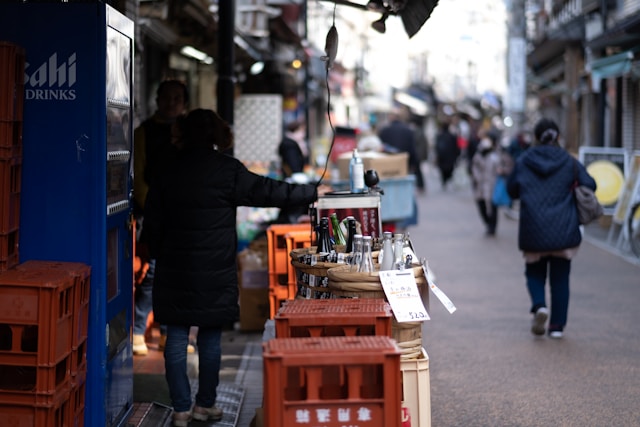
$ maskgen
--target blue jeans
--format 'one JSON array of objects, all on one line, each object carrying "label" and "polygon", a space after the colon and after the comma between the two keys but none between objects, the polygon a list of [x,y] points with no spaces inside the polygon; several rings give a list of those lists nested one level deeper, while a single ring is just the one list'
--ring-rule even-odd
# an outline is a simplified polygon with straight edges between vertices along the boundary
[{"label": "blue jeans", "polygon": [[571,266],[571,261],[568,259],[550,256],[541,258],[538,262],[526,264],[525,272],[528,290],[530,295],[532,304],[531,311],[533,313],[540,307],[546,307],[545,290],[546,277],[548,272],[550,287],[551,305],[549,325],[550,330],[562,330],[566,324],[568,311],[569,299],[569,278]]},{"label": "blue jeans", "polygon": [[[150,259],[148,270],[142,282],[135,287],[134,298],[134,314],[133,335],[144,335],[146,330],[148,317],[153,307],[152,292],[156,261],[155,259]],[[166,334],[166,327],[162,324],[160,327],[161,334]]]},{"label": "blue jeans", "polygon": [[[191,392],[187,368],[187,347],[189,343],[189,335],[190,327],[178,325],[167,325],[167,340],[164,353],[165,363],[165,373],[174,412],[184,412],[191,410]],[[206,409],[214,406],[217,396],[216,391],[219,381],[219,373],[221,362],[221,329],[199,327],[197,337],[199,368],[199,388],[195,398],[195,404]]]}]

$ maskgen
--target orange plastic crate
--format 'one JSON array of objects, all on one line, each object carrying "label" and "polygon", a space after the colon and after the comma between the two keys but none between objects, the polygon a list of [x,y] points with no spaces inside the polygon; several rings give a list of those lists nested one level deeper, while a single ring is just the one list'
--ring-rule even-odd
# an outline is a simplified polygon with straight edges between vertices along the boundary
[{"label": "orange plastic crate", "polygon": [[[300,231],[290,232],[285,235],[286,247],[286,251],[289,255],[294,249],[307,248],[311,246],[311,236],[308,230],[306,231]],[[298,288],[297,283],[296,270],[291,263],[290,257],[287,266],[287,285],[289,289],[289,298],[292,299],[297,295]]]},{"label": "orange plastic crate", "polygon": [[86,340],[88,335],[88,317],[90,293],[90,281],[91,267],[85,263],[41,260],[29,260],[16,266],[16,269],[23,271],[36,271],[40,270],[61,271],[66,273],[72,277],[74,282],[74,293],[72,310],[74,319],[73,320],[72,349],[75,350],[79,347],[80,343]]},{"label": "orange plastic crate", "polygon": [[360,427],[399,427],[401,423],[401,402],[402,392],[400,372],[400,353],[394,341],[387,336],[360,336],[356,337],[288,338],[276,338],[263,343],[264,383],[264,427],[290,427],[304,425],[321,425],[325,427],[342,427],[346,425],[356,425]]},{"label": "orange plastic crate", "polygon": [[46,270],[29,270],[11,269],[0,274],[0,363],[27,366],[52,366],[70,355],[72,349],[74,288],[74,279],[64,271]]},{"label": "orange plastic crate", "polygon": [[40,405],[22,405],[0,401],[0,426],[23,427],[68,427],[69,417],[71,402],[69,398],[71,390],[67,389],[65,393],[60,393],[52,403]]},{"label": "orange plastic crate", "polygon": [[276,314],[280,308],[289,298],[289,292],[288,288],[280,286],[281,287],[274,287],[269,289],[269,300],[270,308],[269,319],[273,319]]},{"label": "orange plastic crate", "polygon": [[389,304],[383,298],[371,299],[297,299],[286,302],[275,316],[275,329],[277,338],[298,337],[344,336],[378,335],[391,337],[393,315]]},{"label": "orange plastic crate", "polygon": [[267,232],[269,273],[284,275],[285,279],[282,284],[286,285],[286,275],[288,270],[289,260],[289,253],[287,249],[285,236],[290,232],[299,231],[305,231],[310,234],[311,232],[311,224],[274,224],[268,227]]}]

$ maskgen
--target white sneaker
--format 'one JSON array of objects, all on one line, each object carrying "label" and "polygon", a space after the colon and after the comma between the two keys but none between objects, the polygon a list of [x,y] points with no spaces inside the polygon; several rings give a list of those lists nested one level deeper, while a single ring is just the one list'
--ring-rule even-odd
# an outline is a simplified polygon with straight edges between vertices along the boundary
[{"label": "white sneaker", "polygon": [[549,333],[549,337],[555,339],[559,339],[563,338],[563,331],[559,331],[555,330],[557,331],[550,331]]},{"label": "white sneaker", "polygon": [[546,307],[540,307],[534,314],[531,329],[532,334],[540,336],[545,334],[545,324],[548,318],[549,312]]},{"label": "white sneaker", "polygon": [[148,349],[145,342],[145,338],[144,334],[133,334],[132,350],[134,355],[140,356],[144,356],[148,354]]}]

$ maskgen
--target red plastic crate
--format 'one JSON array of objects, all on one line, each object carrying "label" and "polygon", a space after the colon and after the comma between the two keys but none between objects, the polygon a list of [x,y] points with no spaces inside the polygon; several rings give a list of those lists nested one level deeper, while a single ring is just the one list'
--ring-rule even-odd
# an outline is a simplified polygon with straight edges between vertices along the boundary
[{"label": "red plastic crate", "polygon": [[355,425],[359,427],[399,427],[401,423],[401,402],[402,392],[400,372],[400,353],[392,338],[384,336],[360,336],[356,337],[288,338],[276,338],[263,343],[264,383],[264,427],[290,427],[304,425],[321,425],[325,427],[342,427],[346,425]]},{"label": "red plastic crate", "polygon": [[55,401],[62,393],[68,395],[71,384],[70,368],[71,356],[69,355],[54,365],[46,366],[39,366],[12,364],[0,361],[0,402],[17,404],[38,405],[48,405]]},{"label": "red plastic crate", "polygon": [[20,217],[20,200],[21,178],[22,163],[20,158],[14,158],[10,159],[0,159],[0,233],[6,234],[18,230]]},{"label": "red plastic crate", "polygon": [[15,157],[21,157],[22,151],[21,152],[23,135],[23,124],[21,121],[9,120],[0,120],[0,158],[7,159]]},{"label": "red plastic crate", "polygon": [[19,259],[19,252],[18,248],[19,242],[19,230],[15,230],[7,233],[0,233],[0,272],[11,270],[18,265]]},{"label": "red plastic crate", "polygon": [[275,316],[275,329],[277,338],[300,337],[340,336],[351,336],[372,335],[391,336],[393,315],[389,304],[382,298],[376,299],[297,299],[286,302]]},{"label": "red plastic crate", "polygon": [[22,113],[24,101],[24,82],[25,52],[23,48],[17,45],[4,41],[0,41],[0,73],[3,77],[0,81],[0,119],[5,120],[22,120]]},{"label": "red plastic crate", "polygon": [[41,260],[29,260],[18,265],[16,269],[23,271],[35,271],[42,270],[61,271],[70,275],[74,281],[74,290],[73,305],[72,309],[74,318],[73,322],[72,349],[76,350],[80,344],[88,337],[88,317],[90,294],[90,281],[91,267],[85,263]]},{"label": "red plastic crate", "polygon": [[72,377],[71,386],[71,391],[69,399],[70,400],[69,423],[69,427],[84,427],[84,411],[86,399],[86,362],[85,364],[75,377]]},{"label": "red plastic crate", "polygon": [[72,380],[84,369],[86,370],[86,361],[87,339],[85,338],[78,346],[73,348],[71,353],[70,372]]},{"label": "red plastic crate", "polygon": [[65,393],[61,393],[52,403],[44,405],[21,405],[0,401],[0,426],[21,427],[68,427],[69,417],[71,402],[69,398],[70,390],[68,388]]},{"label": "red plastic crate", "polygon": [[28,270],[13,269],[0,273],[0,363],[29,366],[52,366],[71,354],[72,346],[73,323],[74,283],[73,277],[63,271],[47,270]]}]

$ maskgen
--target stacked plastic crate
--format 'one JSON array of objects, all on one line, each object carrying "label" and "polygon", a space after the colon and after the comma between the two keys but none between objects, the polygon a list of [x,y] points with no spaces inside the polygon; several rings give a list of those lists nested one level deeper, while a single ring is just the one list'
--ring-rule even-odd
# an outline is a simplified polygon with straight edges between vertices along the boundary
[{"label": "stacked plastic crate", "polygon": [[0,104],[0,271],[7,270],[17,265],[19,257],[18,250],[22,155],[22,118],[24,94],[24,78],[25,56],[24,49],[19,46],[6,42],[0,41]]},{"label": "stacked plastic crate", "polygon": [[382,299],[295,299],[284,303],[274,318],[276,337],[264,344],[264,401],[265,427],[292,426],[305,423],[333,426],[354,425],[388,427],[400,427],[402,388],[400,375],[400,351],[391,336],[392,313],[389,304]]},{"label": "stacked plastic crate", "polygon": [[270,312],[270,319],[272,319],[282,303],[287,300],[295,298],[297,291],[297,287],[293,284],[296,280],[289,277],[290,267],[290,257],[287,245],[286,235],[291,232],[306,231],[310,236],[311,230],[310,224],[273,224],[267,228],[268,254],[269,290]]},{"label": "stacked plastic crate", "polygon": [[265,427],[290,427],[302,425],[320,425],[328,427],[357,426],[380,427],[401,427],[401,382],[398,373],[400,369],[400,355],[393,339],[386,336],[336,336],[313,338],[275,338],[264,343],[263,355],[264,363],[264,413]]},{"label": "stacked plastic crate", "polygon": [[86,349],[88,326],[90,267],[81,263],[49,261],[28,261],[19,265],[18,242],[22,161],[22,118],[24,94],[24,74],[25,56],[22,48],[7,42],[0,42],[0,114],[0,292],[0,426],[33,427],[83,427],[84,421],[85,387],[87,370]]},{"label": "stacked plastic crate", "polygon": [[41,261],[29,261],[12,269],[0,273],[0,425],[10,425],[20,419],[19,426],[52,427],[83,426],[86,376],[86,347],[88,316],[90,268],[85,264]]}]

